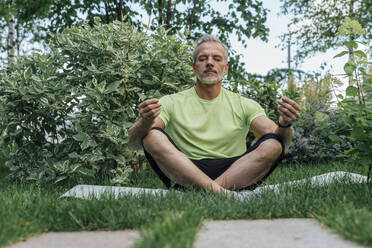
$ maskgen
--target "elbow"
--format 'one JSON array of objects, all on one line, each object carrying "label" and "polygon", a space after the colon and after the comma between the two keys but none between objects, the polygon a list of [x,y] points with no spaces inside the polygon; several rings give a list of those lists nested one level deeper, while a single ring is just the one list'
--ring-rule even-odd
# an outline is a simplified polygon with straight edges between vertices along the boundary
[{"label": "elbow", "polygon": [[128,147],[130,151],[135,151],[140,149],[140,144],[137,144],[140,142],[136,142],[131,135],[130,137],[129,135],[128,140]]}]

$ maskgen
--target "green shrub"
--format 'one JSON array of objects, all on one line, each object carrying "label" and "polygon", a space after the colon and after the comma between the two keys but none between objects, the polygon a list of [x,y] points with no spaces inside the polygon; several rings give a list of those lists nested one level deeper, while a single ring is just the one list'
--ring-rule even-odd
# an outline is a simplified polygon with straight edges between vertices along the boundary
[{"label": "green shrub", "polygon": [[3,76],[0,80],[1,107],[0,112],[1,128],[6,134],[3,144],[12,148],[6,166],[10,168],[12,178],[17,179],[27,179],[42,182],[56,182],[72,178],[81,180],[86,176],[116,176],[116,182],[124,182],[130,166],[131,154],[127,147],[128,129],[138,118],[137,106],[142,100],[177,92],[193,84],[191,67],[192,59],[190,44],[178,36],[168,36],[165,30],[161,28],[150,34],[146,34],[125,23],[116,22],[102,26],[97,19],[94,26],[83,25],[65,30],[63,34],[54,36],[49,45],[49,52],[45,54],[37,54],[19,59],[16,63],[2,72]]},{"label": "green shrub", "polygon": [[346,124],[345,120],[338,115],[337,111],[326,108],[327,104],[323,100],[319,101],[310,101],[306,105],[299,118],[295,123],[295,130],[291,146],[289,148],[284,161],[291,163],[306,163],[328,161],[332,161],[343,158],[343,152],[351,148],[356,144],[345,136],[341,137],[336,135]]},{"label": "green shrub", "polygon": [[[338,35],[345,37],[344,43],[343,43],[345,50],[334,57],[349,56],[348,61],[344,66],[345,75],[348,76],[351,83],[346,90],[346,95],[345,99],[342,95],[337,96],[342,100],[339,104],[340,109],[339,114],[345,120],[346,124],[341,131],[348,131],[350,139],[359,144],[346,152],[352,160],[369,168],[368,175],[369,182],[371,182],[372,160],[372,154],[371,150],[372,144],[372,99],[371,95],[372,87],[372,79],[371,68],[372,62],[368,58],[367,54],[363,51],[358,49],[358,45],[357,38],[366,32],[358,22],[347,17],[338,31]],[[372,55],[372,46],[368,45],[368,52]]]}]

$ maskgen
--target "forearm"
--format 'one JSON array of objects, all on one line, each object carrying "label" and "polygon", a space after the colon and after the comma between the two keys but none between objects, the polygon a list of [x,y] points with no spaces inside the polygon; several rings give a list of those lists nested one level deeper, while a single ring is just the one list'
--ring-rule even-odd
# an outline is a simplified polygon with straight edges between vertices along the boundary
[{"label": "forearm", "polygon": [[282,140],[285,146],[285,151],[286,153],[288,149],[291,144],[292,139],[294,131],[294,129],[292,127],[286,128],[277,127],[275,131],[275,135],[276,133]]},{"label": "forearm", "polygon": [[146,136],[150,129],[153,123],[153,121],[149,121],[144,119],[141,117],[139,121],[137,122],[129,129],[128,142],[129,149],[134,150],[138,150],[142,148],[141,143],[141,139]]}]

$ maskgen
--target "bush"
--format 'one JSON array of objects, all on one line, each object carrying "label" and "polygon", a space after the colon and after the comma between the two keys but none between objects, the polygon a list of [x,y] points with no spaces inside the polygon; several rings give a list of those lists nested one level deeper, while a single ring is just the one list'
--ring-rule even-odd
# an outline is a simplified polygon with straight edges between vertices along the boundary
[{"label": "bush", "polygon": [[43,182],[58,182],[72,177],[81,180],[86,176],[115,176],[117,181],[124,182],[130,168],[131,152],[127,149],[128,128],[135,122],[138,115],[137,106],[143,100],[176,92],[189,87],[193,84],[191,67],[192,59],[190,44],[183,39],[168,35],[164,29],[160,28],[154,33],[148,35],[125,23],[116,22],[103,26],[97,21],[93,27],[86,25],[67,29],[64,33],[53,37],[49,46],[49,54],[35,54],[29,57],[19,58],[17,62],[2,72],[3,76],[0,80],[1,111],[0,116],[2,129],[7,134],[3,143],[11,149],[6,166],[10,168],[12,178],[17,179],[25,179]]},{"label": "bush", "polygon": [[340,138],[340,136],[336,135],[345,125],[345,121],[336,111],[324,109],[325,104],[321,101],[319,102],[309,102],[299,118],[295,123],[295,131],[291,145],[285,158],[285,162],[296,163],[301,163],[318,162],[330,160],[336,160],[343,157],[343,152],[353,147],[353,143],[346,137]]}]

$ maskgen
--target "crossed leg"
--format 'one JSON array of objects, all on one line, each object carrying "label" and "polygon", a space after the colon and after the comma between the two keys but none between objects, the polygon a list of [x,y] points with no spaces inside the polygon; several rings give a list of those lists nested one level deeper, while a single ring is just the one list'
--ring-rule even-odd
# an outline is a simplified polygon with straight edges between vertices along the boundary
[{"label": "crossed leg", "polygon": [[169,178],[182,186],[193,185],[199,188],[207,189],[219,193],[227,195],[231,195],[230,189],[240,189],[253,184],[260,180],[268,173],[272,166],[281,154],[282,150],[281,144],[277,141],[272,139],[264,140],[256,149],[240,158],[236,161],[221,175],[215,180],[213,180],[200,170],[195,164],[173,145],[165,134],[153,128],[143,140],[143,145],[146,151],[151,155],[162,172]]},{"label": "crossed leg", "polygon": [[256,149],[246,154],[233,163],[228,169],[215,180],[218,184],[227,189],[239,190],[256,183],[262,179],[266,175],[267,175],[272,167],[281,155],[282,153],[282,146],[277,140],[273,139],[267,139],[260,144]]},{"label": "crossed leg", "polygon": [[227,195],[231,195],[231,192],[222,187],[205,174],[183,153],[176,148],[169,140],[167,136],[160,131],[152,129],[143,140],[143,145],[145,149],[153,158],[163,173],[169,178],[179,184],[184,186],[193,185],[199,188],[207,189],[219,193]]}]

